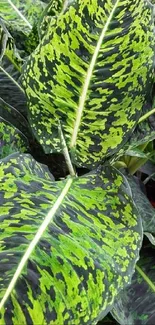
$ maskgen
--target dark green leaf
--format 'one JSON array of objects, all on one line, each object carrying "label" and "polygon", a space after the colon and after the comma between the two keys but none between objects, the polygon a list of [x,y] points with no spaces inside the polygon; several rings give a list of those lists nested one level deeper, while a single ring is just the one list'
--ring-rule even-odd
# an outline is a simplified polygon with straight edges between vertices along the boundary
[{"label": "dark green leaf", "polygon": [[1,117],[10,123],[21,131],[24,135],[30,137],[28,138],[32,138],[32,136],[29,125],[27,121],[23,115],[12,106],[10,106],[10,105],[0,98],[0,117]]},{"label": "dark green leaf", "polygon": [[148,245],[141,250],[141,257],[136,268],[136,271],[132,279],[132,283],[124,290],[118,296],[115,301],[114,305],[114,309],[112,310],[112,314],[118,322],[119,324],[123,325],[127,324],[128,325],[151,325],[155,324],[155,247],[151,246],[152,245]]},{"label": "dark green leaf", "polygon": [[153,75],[154,42],[152,8],[143,0],[118,1],[92,0],[88,2],[79,0],[69,4],[66,10],[57,18],[53,18],[48,26],[46,34],[37,48],[29,58],[23,72],[23,84],[28,98],[30,122],[37,138],[43,147],[46,153],[61,151],[61,142],[58,130],[58,121],[61,122],[62,130],[73,161],[77,165],[91,168],[100,163],[103,158],[116,152],[127,140],[136,124],[145,100],[146,94],[150,93]]},{"label": "dark green leaf", "polygon": [[20,79],[20,74],[14,67],[7,59],[3,59],[3,66],[0,65],[0,97],[6,102],[17,110],[25,116],[27,116],[27,113],[26,100],[24,92],[20,84],[19,77]]},{"label": "dark green leaf", "polygon": [[142,237],[142,228],[140,219],[130,197],[130,188],[124,177],[115,169],[109,166],[91,172],[82,177],[69,178],[55,183],[48,171],[29,155],[22,155],[14,154],[1,161],[0,168],[1,180],[0,184],[1,202],[0,217],[1,222],[0,243],[0,296],[1,300],[0,305],[0,323],[4,325],[13,324],[37,324],[39,319],[40,324],[73,325],[96,324],[99,319],[105,316],[112,306],[113,301],[118,292],[130,282],[139,253]]}]

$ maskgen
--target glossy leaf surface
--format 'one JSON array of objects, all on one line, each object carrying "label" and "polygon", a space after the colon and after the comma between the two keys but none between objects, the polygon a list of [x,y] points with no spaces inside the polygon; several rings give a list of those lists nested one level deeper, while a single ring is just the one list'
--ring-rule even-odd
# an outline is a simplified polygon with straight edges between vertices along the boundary
[{"label": "glossy leaf surface", "polygon": [[98,320],[106,315],[111,308],[114,298],[121,289],[130,282],[139,253],[142,237],[142,228],[140,219],[130,197],[130,189],[122,174],[110,166],[93,171],[80,178],[69,178],[58,182],[54,182],[49,172],[29,155],[20,155],[14,154],[1,161],[0,170],[1,180],[0,185],[1,201],[0,218],[1,222],[0,241],[0,296],[1,300],[0,305],[0,324],[36,324],[39,318],[40,324],[71,325],[96,324]]},{"label": "glossy leaf surface", "polygon": [[143,0],[131,1],[118,0],[112,1],[98,0],[85,1],[79,0],[69,4],[66,10],[56,18],[51,20],[46,33],[40,44],[29,59],[23,73],[23,84],[27,95],[29,106],[29,118],[34,132],[44,149],[46,153],[61,151],[61,143],[58,128],[58,121],[60,121],[62,128],[73,162],[80,166],[92,168],[100,163],[103,158],[116,152],[128,138],[135,125],[145,100],[146,93],[152,82],[154,45],[152,10]]},{"label": "glossy leaf surface", "polygon": [[115,302],[114,307],[112,314],[118,322],[122,325],[126,324],[139,325],[153,325],[155,322],[155,247],[149,244],[141,250],[141,257],[136,268],[136,271],[132,279],[132,283],[118,296]]}]

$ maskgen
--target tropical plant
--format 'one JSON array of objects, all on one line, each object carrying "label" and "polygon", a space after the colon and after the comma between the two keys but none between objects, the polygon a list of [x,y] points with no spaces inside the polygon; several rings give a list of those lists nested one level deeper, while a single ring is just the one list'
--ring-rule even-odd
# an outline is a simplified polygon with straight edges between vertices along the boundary
[{"label": "tropical plant", "polygon": [[[154,175],[154,142],[155,136],[154,109],[154,6],[149,1],[139,0],[107,0],[33,1],[9,1],[4,2],[0,23],[1,57],[0,124],[1,147],[0,172],[0,220],[0,324],[11,324],[96,325],[100,320],[104,324],[116,323],[114,319],[120,324],[153,324],[155,320],[155,275],[154,271],[155,217],[154,209],[143,191],[144,184]],[[147,177],[143,178],[143,170],[152,168]],[[53,165],[60,170],[56,174]],[[46,163],[51,158],[52,165]],[[144,300],[149,302],[144,306]]]}]

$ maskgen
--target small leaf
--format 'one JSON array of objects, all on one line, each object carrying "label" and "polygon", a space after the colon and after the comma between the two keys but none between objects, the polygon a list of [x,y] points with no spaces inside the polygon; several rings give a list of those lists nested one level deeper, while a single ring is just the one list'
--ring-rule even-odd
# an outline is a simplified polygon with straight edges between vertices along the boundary
[{"label": "small leaf", "polygon": [[112,316],[117,320],[119,324],[124,325],[124,324],[141,325],[151,325],[155,324],[155,248],[149,244],[141,250],[141,257],[138,262],[134,276],[133,276],[131,284],[118,295],[116,301],[115,299],[114,307],[112,311]]},{"label": "small leaf", "polygon": [[0,323],[6,325],[11,323],[20,324],[37,324],[39,318],[40,324],[88,325],[97,323],[100,318],[105,316],[112,307],[113,300],[119,291],[130,282],[139,253],[142,239],[142,228],[140,219],[129,195],[130,189],[124,177],[115,169],[109,166],[91,172],[82,177],[68,178],[62,181],[54,182],[52,177],[42,165],[38,163],[29,155],[22,155],[14,154],[1,161],[0,168],[1,181],[0,185],[1,201],[0,218],[1,222],[0,243],[0,310]]},{"label": "small leaf", "polygon": [[7,121],[3,119],[0,116],[0,158],[3,158],[7,156],[12,153],[19,151],[22,153],[23,152],[27,152],[29,148],[28,140],[27,139],[25,135],[14,126]]}]

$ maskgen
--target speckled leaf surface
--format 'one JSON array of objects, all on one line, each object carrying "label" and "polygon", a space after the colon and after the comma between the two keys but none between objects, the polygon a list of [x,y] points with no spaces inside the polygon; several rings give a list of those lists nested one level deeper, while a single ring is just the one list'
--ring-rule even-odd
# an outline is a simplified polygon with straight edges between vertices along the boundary
[{"label": "speckled leaf surface", "polygon": [[140,216],[142,220],[143,228],[144,232],[155,234],[155,210],[148,199],[146,195],[143,191],[145,188],[143,183],[138,180],[139,179],[133,176],[129,175],[128,175],[125,173],[124,173],[128,182],[129,182],[131,189],[132,193],[132,197],[134,202],[136,206]]},{"label": "speckled leaf surface", "polygon": [[10,123],[2,118],[0,116],[0,158],[3,158],[10,154],[18,151],[23,152],[27,152],[29,149],[29,145],[27,137],[18,129]]},{"label": "speckled leaf surface", "polygon": [[2,60],[4,55],[8,57],[8,58],[15,67],[20,71],[21,71],[21,67],[23,63],[23,60],[22,60],[18,51],[15,45],[15,42],[13,38],[8,29],[9,27],[9,25],[7,25],[7,22],[0,18],[0,66],[2,66]]},{"label": "speckled leaf surface", "polygon": [[53,0],[49,2],[49,3],[46,7],[39,21],[39,25],[38,27],[40,39],[41,38],[46,34],[47,28],[52,19],[57,17],[61,12],[64,6],[65,7],[66,7],[69,1],[67,0]]},{"label": "speckled leaf surface", "polygon": [[119,290],[129,283],[134,270],[135,263],[139,256],[139,250],[141,246],[142,234],[142,227],[140,219],[130,197],[130,189],[128,184],[121,174],[111,167],[107,167],[93,171],[81,177],[69,178],[55,183],[47,171],[29,155],[19,155],[14,154],[1,161],[0,170],[1,180],[0,185],[1,201],[0,218],[1,227],[0,236],[0,300],[0,324],[35,324],[60,325],[71,325],[96,324],[99,318],[104,317],[111,308],[113,301]]},{"label": "speckled leaf surface", "polygon": [[56,18],[51,20],[46,33],[40,44],[28,60],[23,73],[23,84],[28,99],[29,109],[29,118],[34,132],[44,149],[46,153],[61,151],[60,137],[58,131],[58,121],[60,121],[65,138],[74,163],[80,166],[92,168],[101,162],[102,158],[112,154],[122,146],[129,136],[136,123],[145,100],[146,91],[151,88],[154,45],[152,10],[144,0],[130,1],[119,0],[115,1],[96,0],[86,1],[78,0],[68,5],[66,10]]},{"label": "speckled leaf surface", "polygon": [[126,324],[131,325],[151,325],[155,324],[155,247],[149,244],[141,250],[141,257],[136,267],[136,271],[132,279],[132,283],[120,294],[118,296],[115,302],[113,311],[112,312],[113,317],[122,325]]}]

